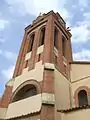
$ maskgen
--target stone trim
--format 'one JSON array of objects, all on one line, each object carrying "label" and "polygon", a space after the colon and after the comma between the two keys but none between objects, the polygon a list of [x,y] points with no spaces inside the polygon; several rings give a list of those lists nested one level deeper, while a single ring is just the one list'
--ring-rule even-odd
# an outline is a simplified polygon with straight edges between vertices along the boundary
[{"label": "stone trim", "polygon": [[76,107],[79,107],[79,104],[78,101],[79,103],[78,98],[78,94],[81,90],[85,90],[87,93],[88,101],[88,105],[90,105],[90,88],[87,86],[81,86],[77,89],[76,90],[74,93],[74,98]]},{"label": "stone trim", "polygon": [[37,51],[37,55],[41,53],[43,53],[44,47],[44,45],[42,45],[38,47]]},{"label": "stone trim", "polygon": [[54,52],[57,57],[58,57],[58,51],[56,47],[54,47]]},{"label": "stone trim", "polygon": [[25,57],[25,61],[31,58],[31,52],[28,52]]},{"label": "stone trim", "polygon": [[50,93],[42,93],[42,103],[47,104],[55,104],[55,98],[54,94]]},{"label": "stone trim", "polygon": [[50,63],[45,63],[44,65],[44,69],[54,70],[55,69],[54,64]]},{"label": "stone trim", "polygon": [[9,80],[6,84],[6,86],[13,86],[15,79],[13,78]]}]

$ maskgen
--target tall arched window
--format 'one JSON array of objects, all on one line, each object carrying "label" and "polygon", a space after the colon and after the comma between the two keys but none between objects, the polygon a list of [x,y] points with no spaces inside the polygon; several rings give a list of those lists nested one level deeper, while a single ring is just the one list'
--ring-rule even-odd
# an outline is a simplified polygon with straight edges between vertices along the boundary
[{"label": "tall arched window", "polygon": [[12,103],[13,102],[18,101],[26,98],[31,97],[37,94],[37,90],[35,86],[31,84],[27,84],[29,85],[26,85],[18,91],[13,99]]},{"label": "tall arched window", "polygon": [[28,52],[32,51],[34,41],[35,35],[35,33],[33,33],[30,37],[30,46],[29,44]]},{"label": "tall arched window", "polygon": [[44,44],[45,34],[45,27],[43,27],[40,31],[40,35],[39,46],[43,45]]},{"label": "tall arched window", "polygon": [[65,36],[62,35],[62,53],[65,58],[65,52],[66,44],[65,46],[66,42]]},{"label": "tall arched window", "polygon": [[81,90],[78,94],[78,98],[79,106],[88,105],[88,101],[87,92],[85,90]]},{"label": "tall arched window", "polygon": [[58,31],[56,27],[55,26],[54,33],[54,45],[58,50]]}]

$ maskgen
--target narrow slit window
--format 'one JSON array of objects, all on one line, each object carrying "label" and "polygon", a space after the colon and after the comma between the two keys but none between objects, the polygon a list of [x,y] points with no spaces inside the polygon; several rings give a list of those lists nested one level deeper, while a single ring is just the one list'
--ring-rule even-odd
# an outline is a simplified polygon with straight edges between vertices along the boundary
[{"label": "narrow slit window", "polygon": [[64,63],[64,71],[66,75],[67,73],[67,67]]},{"label": "narrow slit window", "polygon": [[54,45],[58,50],[58,31],[55,27],[54,32]]},{"label": "narrow slit window", "polygon": [[57,65],[57,56],[55,54],[55,65]]},{"label": "narrow slit window", "polygon": [[41,54],[39,54],[38,57],[38,63],[40,60]]},{"label": "narrow slit window", "polygon": [[43,27],[40,32],[40,36],[39,45],[40,46],[44,44],[45,34],[45,27]]},{"label": "narrow slit window", "polygon": [[28,51],[28,52],[32,51],[34,41],[35,35],[36,34],[32,34],[30,38],[30,45]]},{"label": "narrow slit window", "polygon": [[65,38],[62,34],[62,53],[65,58]]},{"label": "narrow slit window", "polygon": [[25,68],[29,67],[28,66],[28,59],[25,63]]}]

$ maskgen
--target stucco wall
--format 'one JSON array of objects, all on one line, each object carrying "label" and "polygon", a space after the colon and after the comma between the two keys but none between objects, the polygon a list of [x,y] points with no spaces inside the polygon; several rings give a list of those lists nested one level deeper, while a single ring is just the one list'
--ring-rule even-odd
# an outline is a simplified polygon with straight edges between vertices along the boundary
[{"label": "stucco wall", "polygon": [[44,66],[42,65],[42,61],[41,61],[37,63],[36,62],[35,69],[33,69],[29,71],[24,71],[23,74],[15,78],[15,80],[13,88],[13,93],[19,85],[28,80],[33,79],[39,81],[39,82],[43,80],[43,72]]},{"label": "stucco wall", "polygon": [[40,120],[40,115],[36,115],[32,116],[31,115],[29,116],[30,115],[23,117],[23,116],[19,118],[14,119],[16,120]]},{"label": "stucco wall", "polygon": [[[90,120],[90,109],[81,109],[83,110],[78,110],[73,112],[65,113],[66,114],[62,113],[61,116],[62,119],[61,120]],[[56,120],[60,120],[59,118]],[[59,112],[58,114],[60,114]]]},{"label": "stucco wall", "polygon": [[86,77],[90,76],[90,64],[71,64],[71,82],[74,82],[79,80],[85,77]]},{"label": "stucco wall", "polygon": [[68,80],[59,72],[55,69],[55,73],[54,71],[55,77],[55,95],[56,105],[56,109],[60,109],[58,110],[70,108],[70,94],[69,89],[70,91],[69,84],[70,84]]},{"label": "stucco wall", "polygon": [[84,79],[80,81],[75,82],[71,84],[72,92],[73,99],[72,97],[73,101],[73,107],[77,106],[75,104],[75,98],[74,97],[76,90],[80,88],[81,86],[83,90],[84,89],[83,86],[85,86],[89,88],[90,88],[90,78],[85,78],[87,79]]},{"label": "stucco wall", "polygon": [[6,118],[11,118],[19,116],[26,115],[32,113],[34,113],[40,111],[41,107],[41,94],[38,94],[38,95],[24,99],[13,103],[9,104],[8,110],[6,116]]},{"label": "stucco wall", "polygon": [[7,108],[0,108],[0,120],[4,119],[6,114]]},{"label": "stucco wall", "polygon": [[83,90],[83,86],[85,86],[89,88],[90,88],[90,65],[88,64],[72,64],[71,67],[71,79],[72,85],[71,83],[72,93],[73,98],[72,96],[73,103],[73,107],[77,106],[75,104],[75,100],[74,95],[76,90],[80,87],[82,87]]}]

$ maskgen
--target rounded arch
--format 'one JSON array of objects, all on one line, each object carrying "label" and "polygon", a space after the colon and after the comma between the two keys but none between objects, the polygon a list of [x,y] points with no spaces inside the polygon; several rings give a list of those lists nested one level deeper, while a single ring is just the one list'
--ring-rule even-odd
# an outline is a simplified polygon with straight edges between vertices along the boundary
[{"label": "rounded arch", "polygon": [[[81,96],[84,96],[86,100],[86,97],[87,97],[87,101],[90,106],[90,88],[86,86],[80,86],[78,89],[77,88],[74,94],[75,105],[78,107],[80,106],[80,103],[79,103],[80,102],[79,99]],[[87,95],[87,96],[86,96]]]},{"label": "rounded arch", "polygon": [[33,30],[27,33],[27,39],[31,39],[29,38],[33,35],[31,34],[35,34],[36,30]]},{"label": "rounded arch", "polygon": [[11,100],[11,102],[14,102],[28,97],[41,93],[41,88],[40,83],[35,80],[28,80],[24,82],[20,85],[19,85],[12,95]]},{"label": "rounded arch", "polygon": [[88,105],[88,101],[87,92],[85,90],[81,90],[80,92],[79,90],[78,97],[78,102],[79,106]]},{"label": "rounded arch", "polygon": [[43,28],[46,28],[46,25],[42,25],[39,29],[40,32]]}]

